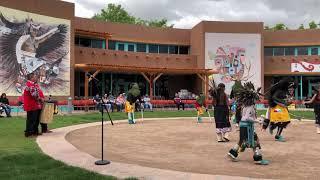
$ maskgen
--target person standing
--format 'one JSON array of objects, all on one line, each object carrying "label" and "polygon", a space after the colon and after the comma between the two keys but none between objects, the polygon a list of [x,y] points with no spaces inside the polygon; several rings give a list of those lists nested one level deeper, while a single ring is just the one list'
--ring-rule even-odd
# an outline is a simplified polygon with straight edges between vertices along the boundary
[{"label": "person standing", "polygon": [[183,111],[185,107],[184,104],[178,94],[177,93],[174,99],[174,102],[176,105],[178,109],[179,110],[180,110],[180,106],[182,106]]},{"label": "person standing", "polygon": [[1,107],[3,108],[5,112],[7,117],[11,117],[11,107],[10,107],[8,98],[7,98],[5,93],[2,93],[1,97],[0,98],[0,107]]},{"label": "person standing", "polygon": [[214,116],[216,125],[216,129],[217,137],[218,142],[228,142],[229,140],[229,133],[231,130],[231,125],[229,121],[229,116],[228,99],[227,95],[225,92],[225,85],[221,82],[216,90],[210,92],[214,100]]},{"label": "person standing", "polygon": [[320,134],[320,87],[319,85],[318,89],[312,89],[314,90],[314,94],[312,98],[310,99],[312,100],[307,101],[303,101],[303,104],[309,104],[313,103],[314,110],[315,116],[315,122],[317,130],[317,134]]},{"label": "person standing", "polygon": [[204,113],[203,107],[205,108],[206,112],[208,111],[205,100],[206,100],[206,99],[205,95],[201,92],[197,98],[196,99],[195,105],[197,112],[197,121],[198,123],[202,123],[202,117]]},{"label": "person standing", "polygon": [[38,129],[40,117],[42,106],[43,100],[44,102],[44,97],[42,92],[38,84],[37,83],[37,75],[33,73],[31,73],[27,75],[28,82],[27,80],[26,84],[26,88],[25,88],[23,93],[24,103],[24,109],[27,113],[27,119],[26,124],[25,137],[30,137],[34,136],[41,135],[41,134]]}]

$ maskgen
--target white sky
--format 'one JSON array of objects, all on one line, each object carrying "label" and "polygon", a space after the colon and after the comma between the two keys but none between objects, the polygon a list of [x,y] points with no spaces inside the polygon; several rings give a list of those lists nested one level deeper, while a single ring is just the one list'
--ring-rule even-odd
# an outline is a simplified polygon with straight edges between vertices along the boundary
[{"label": "white sky", "polygon": [[190,28],[192,27],[202,20],[223,21],[258,21],[263,22],[267,25],[271,26],[277,23],[284,23],[291,28],[297,28],[300,24],[304,24],[307,28],[309,22],[313,20],[318,24],[320,21],[320,0],[63,0],[66,1],[75,3],[75,16],[90,18],[96,13],[98,13],[109,3],[121,4],[130,14],[143,19],[156,19],[167,18],[170,24],[174,24],[174,27],[179,28]]}]

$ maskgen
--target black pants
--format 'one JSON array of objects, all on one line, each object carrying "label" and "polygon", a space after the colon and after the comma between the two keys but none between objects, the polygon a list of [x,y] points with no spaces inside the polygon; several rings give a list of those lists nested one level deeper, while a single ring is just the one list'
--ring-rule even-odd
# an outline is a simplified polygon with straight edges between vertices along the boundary
[{"label": "black pants", "polygon": [[32,111],[27,111],[27,117],[26,126],[25,135],[28,136],[36,134],[40,133],[39,132],[38,128],[39,124],[41,110],[36,110]]},{"label": "black pants", "polygon": [[44,123],[40,123],[41,127],[41,132],[43,133],[47,131],[48,131],[48,125]]},{"label": "black pants", "polygon": [[179,110],[180,110],[180,106],[182,106],[183,111],[185,106],[184,107],[184,103],[176,103],[176,105],[178,109]]}]

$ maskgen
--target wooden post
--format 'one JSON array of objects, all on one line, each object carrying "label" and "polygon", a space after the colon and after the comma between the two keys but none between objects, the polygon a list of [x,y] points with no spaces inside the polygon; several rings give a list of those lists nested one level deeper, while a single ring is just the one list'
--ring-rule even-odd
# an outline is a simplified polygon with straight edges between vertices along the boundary
[{"label": "wooden post", "polygon": [[205,74],[204,77],[205,75],[205,94],[207,100],[208,98],[209,84],[209,79],[208,75]]},{"label": "wooden post", "polygon": [[88,99],[89,89],[89,78],[87,76],[88,71],[86,71],[85,74],[84,86],[85,90],[84,88],[84,93],[85,99]]},{"label": "wooden post", "polygon": [[150,79],[149,85],[150,93],[149,91],[149,96],[152,101],[153,98],[153,89],[154,87],[153,86],[154,82],[153,84],[154,80],[153,75],[150,75],[149,81]]}]

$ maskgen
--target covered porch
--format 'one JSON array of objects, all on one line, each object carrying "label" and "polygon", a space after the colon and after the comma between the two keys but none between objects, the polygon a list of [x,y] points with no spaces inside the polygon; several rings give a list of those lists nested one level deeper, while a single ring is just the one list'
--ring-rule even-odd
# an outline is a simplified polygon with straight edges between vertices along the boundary
[{"label": "covered porch", "polygon": [[[197,94],[202,91],[208,95],[209,83],[208,76],[214,73],[212,71],[204,69],[179,69],[157,68],[149,68],[126,66],[108,65],[86,64],[75,64],[75,98],[82,98],[87,99],[97,94],[102,95],[112,93],[115,97],[120,93],[124,93],[128,91],[129,87],[132,82],[137,82],[141,90],[141,95],[149,95],[151,99],[172,99],[177,92],[181,89],[186,89],[191,92]],[[86,76],[88,73],[92,75],[92,77]],[[98,81],[94,80],[95,77]]]}]

